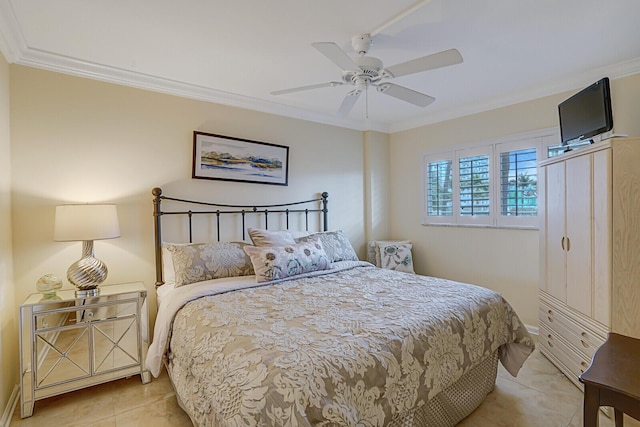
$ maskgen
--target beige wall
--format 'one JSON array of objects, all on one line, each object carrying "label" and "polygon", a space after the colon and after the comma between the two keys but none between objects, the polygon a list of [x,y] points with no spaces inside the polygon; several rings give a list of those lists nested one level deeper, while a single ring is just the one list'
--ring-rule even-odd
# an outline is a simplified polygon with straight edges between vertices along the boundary
[{"label": "beige wall", "polygon": [[[422,199],[421,176],[421,157],[424,152],[452,145],[462,144],[557,126],[557,104],[575,92],[571,91],[503,108],[397,133],[391,135],[390,168],[391,233],[393,237],[411,239],[414,244],[414,259],[416,272],[482,285],[500,292],[514,307],[524,322],[530,325],[537,325],[537,297],[539,248],[537,231],[476,228],[421,226]],[[640,135],[640,122],[637,118],[640,107],[640,74],[616,80],[611,83],[615,131],[632,135]]]},{"label": "beige wall", "polygon": [[[155,281],[154,270],[151,189],[159,185],[167,195],[188,196],[219,202],[283,202],[315,197],[324,190],[329,193],[329,228],[344,230],[360,253],[364,255],[363,140],[361,132],[202,102],[14,65],[11,69],[11,101],[14,258],[14,270],[17,302],[35,290],[35,281],[46,272],[65,277],[67,267],[81,255],[81,243],[52,242],[55,204],[74,202],[112,202],[117,204],[121,229],[121,238],[95,242],[95,253],[109,268],[108,282],[143,281],[151,292]],[[196,130],[290,146],[289,187],[191,179],[192,134]],[[152,300],[151,313],[155,314],[155,304]]]},{"label": "beige wall", "polygon": [[377,132],[367,131],[364,136],[365,180],[365,237],[367,241],[386,239],[390,238],[390,208],[388,200],[389,192],[389,135]]},{"label": "beige wall", "polygon": [[19,382],[19,374],[17,325],[18,311],[15,303],[12,258],[11,203],[11,197],[10,130],[10,83],[9,74],[10,68],[4,57],[0,53],[0,416],[7,405],[14,387]]}]

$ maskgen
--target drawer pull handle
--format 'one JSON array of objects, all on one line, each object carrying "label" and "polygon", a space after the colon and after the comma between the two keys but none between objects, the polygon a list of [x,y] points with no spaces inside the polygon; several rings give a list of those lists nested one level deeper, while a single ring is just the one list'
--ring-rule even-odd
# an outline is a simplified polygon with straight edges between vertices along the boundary
[{"label": "drawer pull handle", "polygon": [[584,373],[585,370],[584,369],[580,369],[581,374]]},{"label": "drawer pull handle", "polygon": [[590,347],[588,343],[583,340],[581,340],[581,345],[582,343],[583,347],[588,348]]},{"label": "drawer pull handle", "polygon": [[582,360],[581,365],[583,368],[587,368],[588,366],[589,365],[585,362],[583,361]]},{"label": "drawer pull handle", "polygon": [[586,332],[582,332],[581,335],[582,337],[587,338],[588,338],[588,334]]},{"label": "drawer pull handle", "polygon": [[554,314],[553,313],[553,312],[550,308],[548,311],[549,316],[550,315]]},{"label": "drawer pull handle", "polygon": [[552,339],[553,338],[551,334],[549,334],[547,335],[548,339]]},{"label": "drawer pull handle", "polygon": [[551,341],[548,341],[548,344],[550,348],[553,348],[554,346]]},{"label": "drawer pull handle", "polygon": [[553,318],[549,316],[547,317],[549,322],[552,323],[553,322]]}]

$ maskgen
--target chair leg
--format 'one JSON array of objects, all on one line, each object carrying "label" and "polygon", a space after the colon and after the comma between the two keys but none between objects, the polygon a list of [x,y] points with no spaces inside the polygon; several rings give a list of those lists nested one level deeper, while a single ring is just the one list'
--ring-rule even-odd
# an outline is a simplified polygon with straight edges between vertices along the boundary
[{"label": "chair leg", "polygon": [[624,413],[621,411],[615,408],[614,407],[615,427],[623,427],[624,419]]},{"label": "chair leg", "polygon": [[[590,386],[585,383],[584,392],[583,415],[583,427],[598,427],[599,423],[598,415],[599,405],[599,389]],[[616,425],[616,427],[621,427],[617,425]]]}]

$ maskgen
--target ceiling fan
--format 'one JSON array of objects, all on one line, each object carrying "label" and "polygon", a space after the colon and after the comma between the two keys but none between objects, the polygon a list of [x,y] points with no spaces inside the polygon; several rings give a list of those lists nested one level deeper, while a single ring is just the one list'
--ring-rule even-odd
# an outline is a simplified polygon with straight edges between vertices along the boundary
[{"label": "ceiling fan", "polygon": [[461,54],[457,49],[451,49],[432,54],[387,67],[385,67],[380,59],[367,55],[372,43],[372,38],[370,34],[360,34],[352,37],[352,47],[358,56],[353,59],[333,42],[322,42],[312,43],[312,46],[342,69],[342,80],[275,91],[270,94],[279,95],[320,88],[347,85],[355,86],[346,95],[338,111],[338,115],[346,116],[354,106],[358,98],[369,86],[373,87],[379,92],[396,98],[420,107],[424,107],[434,102],[435,98],[417,91],[389,82],[393,78],[426,71],[451,65],[460,64],[463,60]]}]

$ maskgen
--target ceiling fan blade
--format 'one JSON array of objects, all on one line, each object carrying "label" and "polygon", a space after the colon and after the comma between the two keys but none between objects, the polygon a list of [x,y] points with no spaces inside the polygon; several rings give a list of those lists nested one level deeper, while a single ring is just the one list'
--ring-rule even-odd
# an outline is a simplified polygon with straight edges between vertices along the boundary
[{"label": "ceiling fan blade", "polygon": [[299,87],[281,90],[271,92],[271,95],[281,95],[295,92],[308,90],[326,87],[333,87],[345,84],[342,82],[332,81],[332,82],[317,84]]},{"label": "ceiling fan blade", "polygon": [[435,98],[408,88],[390,83],[383,83],[376,86],[377,91],[415,105],[421,107],[425,107],[435,101]]},{"label": "ceiling fan blade", "polygon": [[347,93],[339,109],[338,110],[337,115],[342,117],[346,117],[353,107],[361,94],[360,90],[355,89]]},{"label": "ceiling fan blade", "polygon": [[339,47],[335,43],[331,42],[317,42],[312,44],[312,46],[341,68],[343,70],[359,70],[358,65]]},{"label": "ceiling fan blade", "polygon": [[461,63],[463,59],[460,53],[457,49],[451,49],[441,52],[429,55],[388,67],[384,70],[393,77],[397,77],[426,71],[438,68]]}]

